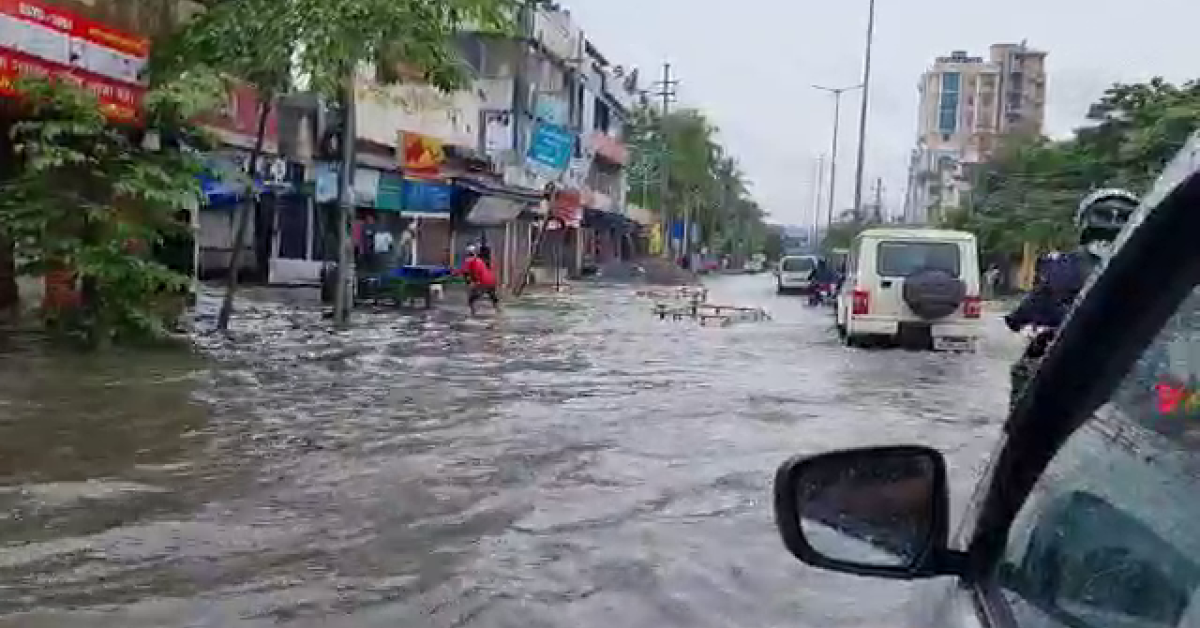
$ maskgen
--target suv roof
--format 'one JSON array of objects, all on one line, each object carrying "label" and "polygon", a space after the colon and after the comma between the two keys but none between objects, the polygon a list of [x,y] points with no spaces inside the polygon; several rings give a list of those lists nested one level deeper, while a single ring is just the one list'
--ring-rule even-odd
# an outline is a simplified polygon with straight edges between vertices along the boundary
[{"label": "suv roof", "polygon": [[951,240],[956,241],[975,240],[974,234],[965,231],[916,227],[876,227],[863,230],[858,237],[865,237],[931,240]]}]

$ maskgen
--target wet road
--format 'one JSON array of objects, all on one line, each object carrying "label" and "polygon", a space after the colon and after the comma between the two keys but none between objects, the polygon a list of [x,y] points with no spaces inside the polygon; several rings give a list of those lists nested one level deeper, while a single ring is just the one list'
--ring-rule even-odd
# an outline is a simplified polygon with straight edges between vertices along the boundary
[{"label": "wet road", "polygon": [[244,313],[235,342],[208,340],[200,356],[188,360],[172,354],[65,359],[14,342],[0,353],[0,626],[345,626],[350,627],[891,626],[909,585],[831,575],[802,566],[785,553],[771,522],[768,483],[777,464],[791,454],[866,443],[926,442],[948,452],[959,507],[992,445],[1005,403],[1005,372],[1017,346],[998,327],[977,356],[848,349],[837,344],[827,311],[807,308],[801,298],[774,296],[771,276],[712,279],[712,300],[765,306],[775,322],[713,329],[654,319],[631,287],[587,288],[570,295],[532,295],[497,318],[471,321],[452,308],[428,316],[366,315],[347,335],[332,335],[316,310],[260,305]]}]

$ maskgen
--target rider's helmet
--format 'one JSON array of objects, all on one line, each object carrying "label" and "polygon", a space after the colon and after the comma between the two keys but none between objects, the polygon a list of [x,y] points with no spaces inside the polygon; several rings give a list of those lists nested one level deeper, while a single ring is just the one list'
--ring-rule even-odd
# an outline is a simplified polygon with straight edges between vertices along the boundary
[{"label": "rider's helmet", "polygon": [[466,247],[466,255],[471,256],[477,255],[478,251],[478,247],[476,245],[472,244]]},{"label": "rider's helmet", "polygon": [[1095,241],[1113,242],[1128,220],[1140,203],[1140,199],[1132,193],[1122,189],[1108,188],[1094,191],[1088,195],[1080,202],[1076,215],[1076,224],[1080,233],[1080,244],[1085,245]]}]

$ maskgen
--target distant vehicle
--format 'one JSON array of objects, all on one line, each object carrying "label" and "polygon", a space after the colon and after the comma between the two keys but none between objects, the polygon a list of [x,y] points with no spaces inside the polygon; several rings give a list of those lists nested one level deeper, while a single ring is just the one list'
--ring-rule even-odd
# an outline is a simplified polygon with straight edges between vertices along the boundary
[{"label": "distant vehicle", "polygon": [[765,254],[759,253],[755,253],[750,259],[746,261],[743,267],[747,273],[760,273],[765,271],[767,266],[767,258]]},{"label": "distant vehicle", "polygon": [[806,294],[814,288],[813,274],[817,267],[819,260],[816,256],[805,255],[801,256],[785,256],[780,261],[777,276],[777,290],[778,294],[793,293],[799,293]]},{"label": "distant vehicle", "polygon": [[968,232],[920,228],[874,228],[865,230],[856,237],[849,252],[845,280],[837,297],[836,326],[846,344],[852,346],[873,338],[920,344],[929,348],[974,350],[982,332],[979,265],[976,238]]},{"label": "distant vehicle", "polygon": [[804,255],[813,253],[811,233],[808,228],[800,227],[785,227],[781,237],[782,250],[785,256]]}]

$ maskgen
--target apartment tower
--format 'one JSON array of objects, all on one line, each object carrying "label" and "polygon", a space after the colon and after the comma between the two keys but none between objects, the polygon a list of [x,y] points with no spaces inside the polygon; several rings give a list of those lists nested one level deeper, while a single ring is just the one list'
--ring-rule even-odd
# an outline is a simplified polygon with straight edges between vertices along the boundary
[{"label": "apartment tower", "polygon": [[951,211],[962,206],[970,189],[971,169],[989,158],[1003,136],[1016,133],[1042,133],[1045,109],[1045,52],[1033,50],[1022,44],[993,44],[986,59],[960,50],[936,59],[932,67],[923,74],[918,84],[919,104],[917,143],[910,157],[908,189],[905,201],[905,221],[917,224],[938,223]]}]

